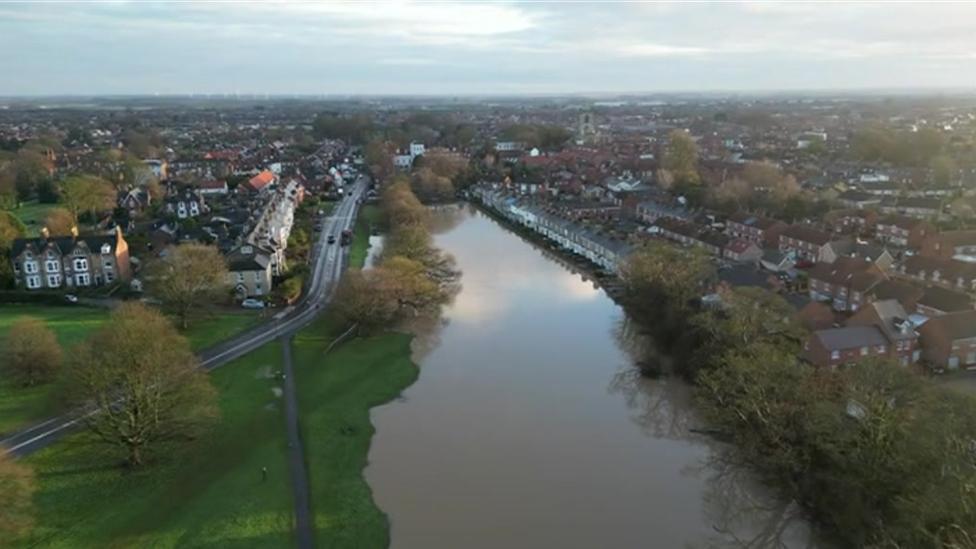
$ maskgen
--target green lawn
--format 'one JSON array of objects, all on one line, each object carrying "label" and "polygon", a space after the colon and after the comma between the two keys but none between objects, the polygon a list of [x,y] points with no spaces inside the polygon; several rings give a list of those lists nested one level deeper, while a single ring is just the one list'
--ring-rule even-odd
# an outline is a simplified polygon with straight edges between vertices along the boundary
[{"label": "green lawn", "polygon": [[[22,316],[32,316],[43,320],[55,333],[67,353],[71,346],[85,338],[89,333],[102,325],[108,318],[108,310],[71,306],[55,306],[4,304],[0,309],[0,353],[2,353],[3,340],[12,323]],[[55,383],[26,389],[9,384],[0,376],[0,434],[7,433],[43,419],[57,412],[58,404],[52,396],[56,389]],[[256,324],[261,319],[255,313],[248,311],[222,313],[193,322],[186,333],[192,347],[196,350],[204,349],[232,336]]]},{"label": "green lawn", "polygon": [[20,206],[10,211],[22,221],[26,226],[28,230],[28,236],[38,236],[49,210],[59,205],[55,204],[50,204],[33,201],[24,203]]},{"label": "green lawn", "polygon": [[418,378],[418,370],[410,359],[410,336],[403,334],[386,334],[376,337],[355,339],[337,346],[329,355],[323,352],[340,328],[327,317],[302,331],[294,340],[295,374],[298,388],[305,452],[311,487],[311,500],[318,546],[335,548],[381,548],[389,546],[389,527],[386,517],[375,505],[370,489],[362,475],[374,429],[369,418],[369,408],[391,401]]},{"label": "green lawn", "polygon": [[[37,529],[20,544],[26,547],[285,547],[291,545],[292,499],[288,478],[282,400],[275,392],[281,384],[272,374],[280,369],[281,347],[275,341],[213,373],[212,378],[219,391],[222,420],[211,435],[171,451],[154,453],[156,462],[135,474],[117,466],[119,455],[109,455],[104,448],[83,444],[84,434],[30,456],[24,461],[34,468],[39,483]],[[261,467],[268,467],[268,481],[261,480]]]}]

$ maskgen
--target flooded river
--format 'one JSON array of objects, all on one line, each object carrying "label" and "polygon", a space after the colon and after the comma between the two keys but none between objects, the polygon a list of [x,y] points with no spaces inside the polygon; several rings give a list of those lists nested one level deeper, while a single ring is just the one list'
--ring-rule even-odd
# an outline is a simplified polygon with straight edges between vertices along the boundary
[{"label": "flooded river", "polygon": [[743,471],[721,466],[715,444],[688,431],[698,425],[691,410],[688,387],[674,379],[643,379],[636,375],[622,310],[588,280],[540,248],[529,243],[467,205],[453,211],[437,211],[437,244],[456,258],[463,275],[461,292],[446,310],[442,324],[426,330],[415,342],[420,379],[397,401],[373,410],[375,429],[366,476],[378,505],[390,517],[393,548],[607,548],[736,546],[735,536],[763,548],[781,541],[792,548],[810,545],[807,529],[793,506],[765,499]]}]

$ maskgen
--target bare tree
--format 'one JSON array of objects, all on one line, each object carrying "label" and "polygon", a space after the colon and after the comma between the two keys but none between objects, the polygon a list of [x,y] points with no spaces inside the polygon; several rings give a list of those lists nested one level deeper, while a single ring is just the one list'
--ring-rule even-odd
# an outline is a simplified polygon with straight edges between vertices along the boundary
[{"label": "bare tree", "polygon": [[138,303],[126,303],[114,311],[107,325],[96,332],[73,352],[69,365],[69,386],[74,398],[86,412],[85,424],[97,440],[124,450],[130,467],[142,466],[146,452],[161,442],[191,439],[198,435],[217,418],[216,392],[205,372],[201,369],[187,342],[163,315]]},{"label": "bare tree", "polygon": [[217,300],[227,291],[229,284],[227,267],[224,258],[215,247],[197,244],[186,244],[170,248],[167,255],[152,266],[148,278],[150,289],[176,317],[181,329],[186,329],[193,313]]}]

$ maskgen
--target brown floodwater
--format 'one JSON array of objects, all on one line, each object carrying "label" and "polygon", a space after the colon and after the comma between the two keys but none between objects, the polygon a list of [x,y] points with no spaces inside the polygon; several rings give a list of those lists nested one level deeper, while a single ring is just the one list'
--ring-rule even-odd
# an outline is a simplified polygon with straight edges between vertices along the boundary
[{"label": "brown floodwater", "polygon": [[795,505],[770,498],[745,471],[723,462],[720,446],[688,430],[700,426],[692,412],[689,387],[674,378],[646,379],[634,373],[635,348],[648,343],[633,335],[620,308],[588,279],[551,254],[519,237],[481,213],[467,206],[435,212],[438,246],[454,255],[463,274],[461,290],[440,321],[421,328],[414,347],[421,378],[397,400],[371,412],[376,429],[365,474],[378,506],[389,516],[393,548],[604,548],[745,546],[813,546],[807,527]]}]

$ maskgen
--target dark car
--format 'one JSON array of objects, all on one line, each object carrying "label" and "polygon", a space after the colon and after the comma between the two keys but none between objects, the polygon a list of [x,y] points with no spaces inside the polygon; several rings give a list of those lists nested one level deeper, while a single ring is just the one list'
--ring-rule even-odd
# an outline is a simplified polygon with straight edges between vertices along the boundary
[{"label": "dark car", "polygon": [[327,239],[327,243],[330,244],[334,244],[336,240],[334,235],[329,235]]}]

